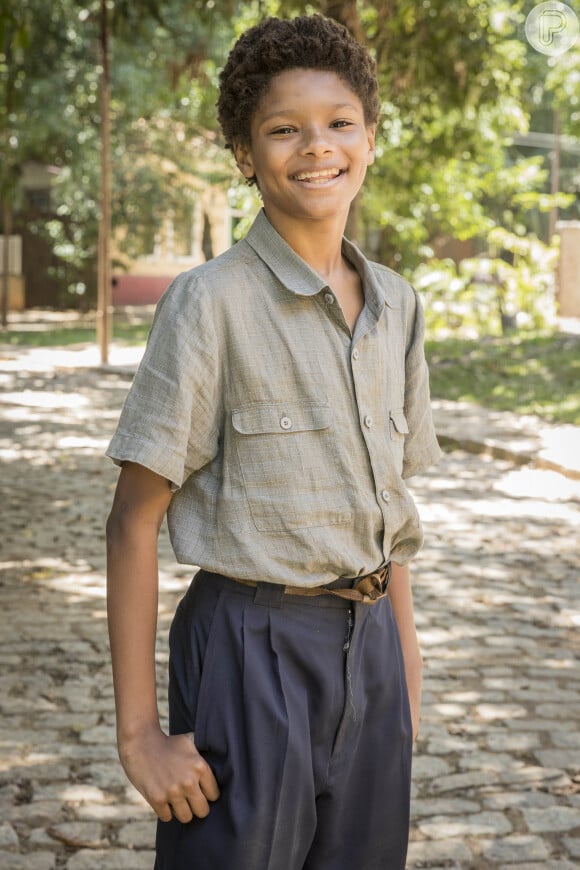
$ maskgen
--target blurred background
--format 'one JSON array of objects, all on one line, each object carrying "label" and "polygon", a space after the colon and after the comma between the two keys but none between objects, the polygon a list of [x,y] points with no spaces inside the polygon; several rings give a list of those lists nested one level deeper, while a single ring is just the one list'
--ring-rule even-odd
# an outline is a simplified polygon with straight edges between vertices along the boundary
[{"label": "blurred background", "polygon": [[[434,395],[534,414],[559,422],[579,422],[577,325],[580,314],[580,41],[556,55],[536,50],[526,38],[525,18],[537,4],[523,0],[323,0],[317,4],[277,0],[0,0],[0,248],[2,341],[12,344],[89,341],[96,328],[103,363],[111,341],[144,342],[154,304],[174,275],[220,253],[244,233],[261,203],[237,172],[217,127],[215,107],[219,71],[235,37],[266,16],[321,12],[339,20],[368,45],[377,60],[383,101],[376,161],[353,208],[347,232],[370,256],[404,274],[421,291],[426,311]],[[49,332],[33,328],[40,311],[53,311]]]},{"label": "blurred background", "polygon": [[[417,287],[424,301],[435,425],[445,453],[439,465],[411,482],[427,537],[414,569],[417,621],[425,662],[422,729],[415,755],[409,868],[572,870],[580,865],[580,633],[578,544],[580,481],[580,45],[562,9],[580,18],[580,5],[549,0],[546,31],[526,32],[525,22],[539,6],[527,0],[323,0],[319,4],[261,0],[0,0],[0,502],[3,509],[0,566],[0,867],[10,870],[142,870],[153,867],[154,821],[150,810],[124,777],[115,749],[115,720],[106,628],[104,527],[119,472],[103,457],[145,342],[156,302],[174,275],[219,254],[244,233],[261,203],[225,151],[214,115],[219,71],[236,36],[267,15],[319,11],[335,17],[366,43],[377,58],[383,103],[375,162],[349,216],[348,234],[372,257],[399,271]],[[158,669],[161,716],[166,717],[167,630],[192,568],[175,563],[165,528],[161,534]]]}]

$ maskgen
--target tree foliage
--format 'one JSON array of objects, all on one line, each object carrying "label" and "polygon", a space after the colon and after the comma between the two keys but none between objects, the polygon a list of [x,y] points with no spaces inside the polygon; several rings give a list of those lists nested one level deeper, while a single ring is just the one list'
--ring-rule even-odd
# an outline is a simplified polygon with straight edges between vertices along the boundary
[{"label": "tree foliage", "polygon": [[[361,241],[371,255],[408,274],[436,253],[448,239],[478,239],[480,248],[489,254],[492,234],[501,227],[512,237],[543,232],[537,217],[552,207],[545,155],[510,145],[515,135],[526,133],[532,117],[551,129],[553,105],[561,108],[564,134],[580,134],[580,57],[576,50],[552,60],[539,55],[524,40],[523,23],[532,0],[323,0],[315,5],[299,0],[110,0],[112,40],[112,104],[113,220],[124,256],[133,257],[144,251],[164,211],[185,215],[199,179],[229,187],[237,203],[248,197],[228,155],[223,152],[214,111],[218,73],[234,37],[266,15],[319,12],[336,17],[367,43],[377,59],[383,100],[376,158],[360,201]],[[21,165],[32,159],[53,163],[61,169],[55,196],[57,214],[38,229],[48,235],[60,257],[79,267],[95,258],[98,205],[97,0],[0,0],[0,84],[3,94],[0,123],[3,158],[0,168],[0,193],[16,204]]]},{"label": "tree foliage", "polygon": [[[189,197],[195,175],[223,180],[227,171],[216,145],[215,121],[210,121],[218,58],[226,51],[232,34],[229,19],[234,3],[222,0],[217,11],[211,2],[159,2],[155,0],[116,0],[109,4],[112,33],[112,100],[113,224],[123,228],[128,256],[142,253],[163,211],[181,209]],[[95,261],[99,210],[99,116],[98,93],[99,57],[97,48],[100,0],[57,0],[49,5],[42,0],[2,0],[0,39],[0,83],[3,93],[0,127],[3,157],[0,169],[0,192],[11,208],[19,205],[20,180],[24,166],[31,161],[53,164],[60,171],[53,191],[56,213],[48,220],[37,220],[34,230],[49,239],[68,276],[71,291],[87,289],[85,284],[74,279],[75,268],[79,276]]]}]

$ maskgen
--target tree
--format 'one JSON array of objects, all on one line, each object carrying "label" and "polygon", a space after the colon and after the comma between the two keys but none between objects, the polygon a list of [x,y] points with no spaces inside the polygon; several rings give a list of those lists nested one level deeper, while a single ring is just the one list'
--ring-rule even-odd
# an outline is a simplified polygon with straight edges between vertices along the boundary
[{"label": "tree", "polygon": [[[111,209],[111,88],[112,84],[110,44],[114,32],[121,38],[128,35],[133,42],[136,36],[146,39],[150,34],[148,27],[152,23],[159,28],[169,31],[175,37],[178,31],[173,25],[172,14],[175,4],[164,3],[158,0],[98,0],[98,5],[94,2],[83,17],[89,17],[91,12],[98,17],[100,117],[100,198],[98,266],[97,338],[103,363],[108,362],[108,350],[112,327],[112,309],[111,258],[110,251],[112,222]],[[186,53],[180,57],[173,44],[173,58],[168,65],[171,85],[175,88],[183,74],[196,71],[207,49],[207,45],[199,41],[199,37],[188,45]],[[217,17],[208,13],[213,9],[213,4],[198,1],[195,5],[199,23],[205,26],[207,37],[207,24]],[[226,2],[221,7],[222,15],[230,12],[230,3]]]},{"label": "tree", "polygon": [[9,245],[12,228],[12,211],[16,188],[17,164],[12,156],[16,142],[12,126],[19,78],[16,71],[15,54],[26,43],[27,31],[26,20],[17,18],[13,15],[11,10],[2,8],[0,36],[0,51],[3,92],[3,110],[0,116],[0,129],[2,136],[3,163],[0,172],[0,196],[2,204],[3,242],[1,301],[1,324],[6,327],[9,289]]},{"label": "tree", "polygon": [[[80,41],[74,5],[70,0],[56,0],[48,5],[42,0],[2,0],[0,20],[0,85],[4,98],[0,104],[0,134],[3,156],[0,166],[0,185],[4,233],[8,232],[13,221],[12,216],[21,198],[20,181],[24,167],[31,161],[62,166],[73,160],[83,142],[86,130],[91,128],[93,107],[91,81],[87,74],[85,46]],[[3,313],[6,321],[7,281],[4,276]]]},{"label": "tree", "polygon": [[[522,0],[425,0],[421,4],[411,0],[322,0],[317,8],[346,25],[357,38],[365,40],[377,61],[383,104],[377,139],[377,154],[359,204],[361,227],[357,232],[368,251],[396,268],[410,271],[429,251],[429,242],[446,237],[468,238],[486,231],[492,224],[484,207],[493,186],[493,172],[503,165],[506,141],[516,132],[526,131],[527,116],[521,107],[525,50],[518,32],[522,20]],[[307,11],[309,4],[298,0],[282,0],[277,7],[285,14]]]},{"label": "tree", "polygon": [[[20,176],[25,162],[41,154],[49,155],[58,136],[54,126],[48,123],[40,133],[34,122],[38,106],[38,84],[51,75],[50,61],[54,60],[56,44],[60,42],[54,31],[52,14],[37,0],[23,0],[18,4],[3,0],[0,6],[0,87],[2,95],[0,102],[0,141],[2,156],[0,167],[0,194],[4,240],[4,254],[2,266],[1,315],[2,326],[6,326],[9,288],[9,241],[12,230],[14,209],[19,193]],[[32,35],[39,23],[46,35],[46,52],[41,55],[30,50]]]},{"label": "tree", "polygon": [[[539,208],[547,209],[545,164],[509,142],[527,131],[539,78],[547,81],[541,92],[560,105],[564,133],[578,132],[578,86],[572,52],[540,74],[538,64],[547,65],[523,40],[523,19],[531,0],[372,0],[321,0],[316,9],[341,21],[367,43],[377,59],[383,103],[375,162],[349,228],[371,255],[409,274],[448,238],[479,239],[485,247],[489,233],[498,225],[517,235],[528,230]],[[218,72],[236,35],[268,14],[295,14],[312,10],[307,0],[251,0],[243,5],[230,0],[109,0],[105,6],[111,51],[110,85],[111,157],[105,164],[112,170],[110,218],[124,257],[141,254],[161,210],[185,214],[199,179],[236,188],[236,172],[222,148],[214,110]],[[20,112],[0,115],[0,133],[7,143],[16,124],[18,134],[10,165],[18,165],[32,153],[47,156],[60,166],[58,214],[43,226],[62,258],[79,265],[95,258],[99,209],[99,124],[106,111],[99,111],[97,48],[102,0],[10,0],[10,13],[28,35],[18,49],[22,87],[11,84]],[[31,48],[42,31],[45,49],[41,57]],[[6,63],[0,69],[0,85],[7,88]],[[17,119],[35,117],[34,131]]]},{"label": "tree", "polygon": [[110,249],[111,235],[111,137],[110,127],[111,69],[110,42],[114,23],[121,29],[129,23],[137,27],[149,15],[159,20],[161,3],[156,0],[133,0],[132,4],[124,0],[89,0],[80,4],[79,17],[82,21],[96,19],[98,36],[100,157],[99,190],[99,222],[97,268],[97,337],[102,363],[108,363],[108,351],[112,328],[112,294]]},{"label": "tree", "polygon": [[111,206],[111,117],[110,113],[111,93],[111,60],[110,45],[113,27],[122,33],[130,26],[133,33],[135,28],[141,29],[149,17],[160,24],[162,3],[155,0],[117,0],[113,3],[108,0],[99,0],[98,7],[93,6],[94,13],[98,19],[100,135],[100,197],[97,272],[97,337],[102,363],[108,363],[109,344],[112,332],[111,231],[112,227]]},{"label": "tree", "polygon": [[520,149],[541,155],[544,165],[549,168],[551,193],[560,191],[569,195],[567,202],[553,202],[547,235],[552,238],[559,213],[571,219],[577,219],[580,215],[580,174],[578,170],[578,156],[580,152],[580,49],[577,45],[560,56],[547,56],[535,51],[530,47],[527,54],[528,76],[524,98],[526,108],[531,117],[530,126],[532,133],[527,139],[520,142]]},{"label": "tree", "polygon": [[[126,197],[112,198],[107,189],[112,171],[113,192],[119,188],[118,177],[131,176],[130,159],[134,158],[139,145],[154,149],[139,157],[160,196],[171,191],[170,181],[162,183],[168,162],[183,181],[194,170],[195,156],[182,146],[179,155],[173,134],[178,130],[181,141],[198,140],[198,152],[211,150],[213,133],[201,143],[201,131],[211,88],[206,87],[216,68],[210,59],[215,40],[229,43],[234,2],[224,0],[215,11],[211,2],[176,0],[57,0],[49,5],[42,0],[0,0],[0,84],[4,97],[0,120],[4,156],[0,172],[4,232],[8,231],[22,166],[30,159],[49,160],[61,168],[57,192],[62,195],[57,214],[41,228],[63,258],[78,266],[94,256],[96,244],[95,225],[100,216],[100,280],[102,321],[109,313],[105,294],[109,290],[107,242],[110,236],[110,223],[118,222]],[[109,116],[113,121],[112,137],[108,146],[107,128]],[[192,75],[200,80],[192,88]],[[35,50],[42,41],[43,53]]]}]

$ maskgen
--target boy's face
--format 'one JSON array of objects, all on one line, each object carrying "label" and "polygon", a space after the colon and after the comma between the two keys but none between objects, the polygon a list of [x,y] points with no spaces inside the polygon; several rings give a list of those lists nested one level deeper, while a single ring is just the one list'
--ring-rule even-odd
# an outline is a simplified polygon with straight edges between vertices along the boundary
[{"label": "boy's face", "polygon": [[275,77],[260,102],[251,122],[251,143],[247,145],[238,144],[233,148],[239,167],[247,178],[255,177],[262,196],[266,213],[275,227],[289,220],[324,220],[344,218],[365,177],[367,167],[374,159],[375,125],[366,125],[361,102],[340,77],[332,72],[300,68],[286,71]]}]

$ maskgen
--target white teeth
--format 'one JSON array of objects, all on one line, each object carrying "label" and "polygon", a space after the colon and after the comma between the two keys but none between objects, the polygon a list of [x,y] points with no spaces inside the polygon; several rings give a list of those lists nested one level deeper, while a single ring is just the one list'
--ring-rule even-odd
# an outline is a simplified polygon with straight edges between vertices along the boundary
[{"label": "white teeth", "polygon": [[338,176],[340,173],[340,169],[331,169],[327,170],[302,173],[293,177],[297,180],[302,181],[312,180],[313,181],[322,181],[329,180]]}]

